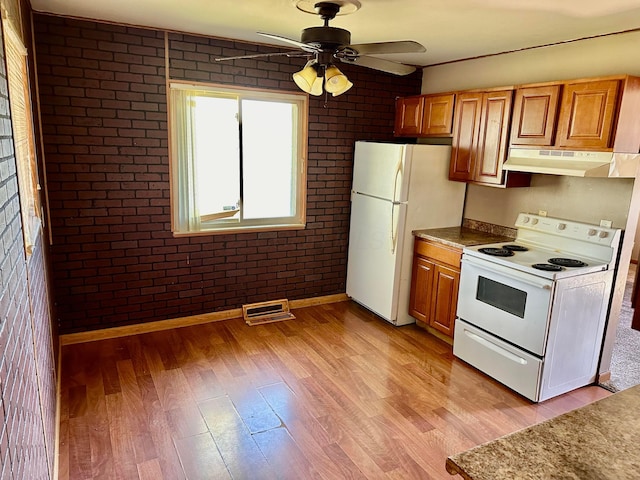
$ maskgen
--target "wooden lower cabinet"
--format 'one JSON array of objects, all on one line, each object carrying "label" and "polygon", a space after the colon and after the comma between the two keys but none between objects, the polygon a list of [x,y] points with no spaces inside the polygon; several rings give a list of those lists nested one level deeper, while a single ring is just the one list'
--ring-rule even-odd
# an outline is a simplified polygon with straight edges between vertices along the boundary
[{"label": "wooden lower cabinet", "polygon": [[431,303],[431,316],[429,325],[435,329],[449,336],[453,336],[454,325],[455,321],[460,275],[460,270],[441,265],[436,264],[434,269],[433,288],[432,286],[433,295]]},{"label": "wooden lower cabinet", "polygon": [[410,298],[409,311],[410,315],[424,323],[429,324],[430,314],[430,309],[432,296],[435,265],[431,260],[414,255]]},{"label": "wooden lower cabinet", "polygon": [[453,336],[459,286],[461,250],[455,248],[416,238],[414,246],[414,254],[409,309],[409,314],[420,322],[449,337]]}]

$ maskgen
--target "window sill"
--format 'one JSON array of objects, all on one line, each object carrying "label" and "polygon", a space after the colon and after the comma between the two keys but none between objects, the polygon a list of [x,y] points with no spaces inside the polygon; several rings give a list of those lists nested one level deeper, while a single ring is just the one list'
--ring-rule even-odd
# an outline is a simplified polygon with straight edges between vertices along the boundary
[{"label": "window sill", "polygon": [[306,229],[306,224],[273,225],[247,226],[242,227],[240,226],[196,231],[188,232],[173,232],[173,236],[176,238],[198,236],[247,233],[258,232],[273,232],[278,231],[301,230]]}]

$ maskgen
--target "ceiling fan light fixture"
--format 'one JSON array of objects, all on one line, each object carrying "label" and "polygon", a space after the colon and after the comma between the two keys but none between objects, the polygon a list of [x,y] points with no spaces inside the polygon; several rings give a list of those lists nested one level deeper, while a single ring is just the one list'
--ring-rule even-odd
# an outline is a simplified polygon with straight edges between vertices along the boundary
[{"label": "ceiling fan light fixture", "polygon": [[333,65],[331,65],[326,68],[325,77],[325,90],[335,96],[341,95],[350,89],[354,85],[348,79],[338,68]]},{"label": "ceiling fan light fixture", "polygon": [[317,96],[322,95],[322,76],[318,76],[318,71],[315,66],[317,60],[313,59],[308,61],[303,69],[293,74],[292,77],[297,86],[306,93]]}]

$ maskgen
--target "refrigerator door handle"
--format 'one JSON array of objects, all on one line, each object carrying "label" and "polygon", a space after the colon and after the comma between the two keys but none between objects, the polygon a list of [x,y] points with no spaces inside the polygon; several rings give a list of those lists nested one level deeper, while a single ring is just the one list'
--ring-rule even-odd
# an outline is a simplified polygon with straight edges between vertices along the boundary
[{"label": "refrigerator door handle", "polygon": [[398,162],[398,163],[395,170],[394,181],[394,187],[392,201],[395,202],[398,200],[397,197],[398,177],[402,175],[403,173],[403,164],[402,157]]},{"label": "refrigerator door handle", "polygon": [[395,254],[397,244],[398,234],[398,226],[395,220],[395,215],[396,207],[400,204],[396,202],[392,202],[391,205],[391,254]]}]

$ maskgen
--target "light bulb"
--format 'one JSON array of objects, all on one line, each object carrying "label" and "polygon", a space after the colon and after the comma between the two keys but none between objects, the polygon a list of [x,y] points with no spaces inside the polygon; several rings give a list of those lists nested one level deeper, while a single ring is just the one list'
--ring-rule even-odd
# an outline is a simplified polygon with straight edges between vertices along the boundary
[{"label": "light bulb", "polygon": [[337,67],[331,65],[326,69],[325,76],[326,81],[325,84],[325,88],[327,92],[332,93],[333,96],[337,96],[345,92],[350,89],[354,85],[348,79]]}]

